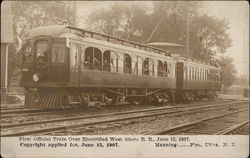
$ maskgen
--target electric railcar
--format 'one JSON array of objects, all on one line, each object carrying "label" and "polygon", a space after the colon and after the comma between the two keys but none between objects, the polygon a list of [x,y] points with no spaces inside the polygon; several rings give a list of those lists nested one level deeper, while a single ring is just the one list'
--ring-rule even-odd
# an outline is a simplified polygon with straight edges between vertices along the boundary
[{"label": "electric railcar", "polygon": [[22,76],[20,85],[26,89],[25,100],[25,106],[30,107],[53,108],[62,108],[66,106],[77,104],[80,105],[115,104],[123,101],[133,103],[138,102],[158,102],[162,100],[176,101],[177,99],[186,100],[190,100],[204,96],[212,100],[215,96],[215,91],[220,90],[221,84],[221,69],[205,61],[183,56],[171,54],[166,51],[141,44],[98,33],[93,32],[77,28],[64,26],[46,26],[34,29],[30,34],[22,49]]}]

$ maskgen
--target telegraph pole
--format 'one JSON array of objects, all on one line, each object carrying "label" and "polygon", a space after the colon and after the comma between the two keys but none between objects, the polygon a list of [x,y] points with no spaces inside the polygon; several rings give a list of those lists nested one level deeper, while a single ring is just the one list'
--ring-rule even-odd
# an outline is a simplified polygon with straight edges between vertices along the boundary
[{"label": "telegraph pole", "polygon": [[73,23],[73,26],[76,27],[76,22],[77,24],[76,20],[77,12],[76,1],[72,1],[73,15],[73,21],[72,19]]},{"label": "telegraph pole", "polygon": [[189,12],[187,12],[187,42],[186,51],[186,55],[189,56]]}]

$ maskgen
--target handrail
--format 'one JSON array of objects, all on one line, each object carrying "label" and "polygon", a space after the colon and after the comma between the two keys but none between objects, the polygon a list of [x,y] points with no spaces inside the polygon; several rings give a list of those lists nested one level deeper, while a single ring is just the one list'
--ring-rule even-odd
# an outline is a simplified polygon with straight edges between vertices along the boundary
[{"label": "handrail", "polygon": [[91,34],[91,38],[94,38],[93,35],[99,35],[105,38],[107,38],[106,42],[110,42],[110,39],[114,39],[119,41],[123,44],[120,45],[124,45],[124,42],[127,42],[131,44],[136,48],[136,46],[139,46],[140,49],[145,48],[145,49],[149,48],[154,50],[154,53],[161,54],[168,56],[171,56],[171,54],[165,50],[153,47],[143,44],[138,43],[131,41],[108,35],[104,34],[91,31],[87,30],[74,27],[70,26],[67,27],[67,28],[76,30],[81,31],[83,34],[87,33]]},{"label": "handrail", "polygon": [[[130,44],[134,45],[134,48],[138,48],[138,47],[135,46],[139,46],[140,51],[143,47],[145,49],[143,50],[151,49],[155,52],[153,53],[162,54],[166,56],[171,56],[171,52],[170,54],[168,51],[161,49],[150,46],[143,44],[127,40],[112,36],[101,33],[99,33],[83,29],[74,27],[72,26],[67,26],[67,28],[79,31],[81,31],[83,36],[86,34],[84,33],[89,33],[91,36],[91,38],[94,38],[94,35],[98,35],[102,37],[108,39],[104,41],[111,42],[110,39],[114,39],[119,41],[120,43],[121,41],[121,45],[125,45],[124,42],[126,42]],[[192,61],[201,62],[203,64],[205,64],[217,67],[215,64],[213,64],[210,62],[200,59],[184,55],[180,55],[183,57],[187,59],[191,59]]]}]

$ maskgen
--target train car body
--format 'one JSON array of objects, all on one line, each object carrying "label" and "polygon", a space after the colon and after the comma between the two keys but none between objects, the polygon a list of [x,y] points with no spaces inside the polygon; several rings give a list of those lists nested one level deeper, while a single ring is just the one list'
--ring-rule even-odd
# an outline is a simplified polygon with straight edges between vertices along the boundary
[{"label": "train car body", "polygon": [[124,99],[130,103],[137,102],[158,102],[160,97],[166,99],[173,98],[175,91],[179,98],[192,98],[194,94],[198,97],[197,90],[202,93],[206,93],[220,89],[220,79],[215,76],[220,74],[220,70],[211,64],[194,59],[178,56],[172,57],[170,53],[165,51],[129,41],[105,35],[72,27],[58,26],[47,26],[38,28],[32,31],[30,35],[22,49],[23,55],[21,86],[25,88],[27,92],[26,94],[25,105],[30,107],[59,108],[74,104],[86,105],[95,104],[111,104],[120,102]]}]

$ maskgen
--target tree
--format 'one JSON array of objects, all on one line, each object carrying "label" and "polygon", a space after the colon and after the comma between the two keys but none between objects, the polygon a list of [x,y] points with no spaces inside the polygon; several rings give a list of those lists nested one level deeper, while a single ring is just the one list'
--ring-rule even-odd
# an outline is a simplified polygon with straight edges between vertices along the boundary
[{"label": "tree", "polygon": [[133,3],[126,5],[120,2],[117,2],[108,9],[96,10],[89,16],[88,21],[90,27],[96,31],[138,42],[168,42],[186,45],[187,41],[187,27],[188,19],[190,24],[189,37],[190,49],[191,55],[197,58],[208,60],[212,60],[216,53],[225,53],[227,48],[231,47],[231,40],[227,32],[228,26],[228,22],[224,19],[220,19],[210,16],[203,11],[202,3],[197,1],[182,2],[176,1],[153,1],[151,10],[147,5],[142,5],[137,3]]},{"label": "tree", "polygon": [[64,1],[50,1],[49,3],[46,1],[12,1],[13,26],[14,36],[15,43],[9,46],[10,48],[9,54],[8,71],[8,82],[9,84],[13,73],[15,69],[21,66],[21,56],[19,50],[23,41],[27,38],[30,31],[35,28],[40,26],[53,25],[74,25],[74,20],[72,12],[72,4]]},{"label": "tree", "polygon": [[49,3],[46,1],[14,1],[12,6],[13,18],[14,30],[16,30],[16,36],[22,40],[23,40],[27,37],[29,32],[33,29],[40,26],[53,25],[71,25],[74,23],[73,18],[72,10],[72,6],[70,3],[62,1],[50,1]]},{"label": "tree", "polygon": [[90,28],[96,31],[110,35],[134,41],[142,41],[145,37],[144,32],[145,34],[145,30],[149,30],[150,28],[146,24],[150,17],[148,15],[147,10],[147,6],[142,3],[138,4],[136,4],[133,2],[127,3],[129,2],[120,2],[118,3],[114,3],[110,8],[104,9],[98,9],[92,12],[89,16],[87,21],[89,25]]},{"label": "tree", "polygon": [[[191,55],[194,57],[207,60],[212,60],[216,53],[225,53],[227,48],[231,47],[231,40],[227,32],[228,26],[227,20],[223,19],[219,19],[215,17],[210,16],[206,13],[204,13],[202,3],[197,1],[183,2],[174,1],[170,2],[163,2],[165,3],[158,2],[154,2],[153,5],[154,14],[152,14],[154,20],[159,21],[159,17],[165,17],[161,25],[158,30],[155,34],[154,41],[164,41],[182,44],[183,45],[187,45],[187,25],[189,19],[189,42]],[[160,9],[162,4],[164,9]]]},{"label": "tree", "polygon": [[231,86],[236,78],[236,74],[237,72],[234,66],[233,62],[233,58],[228,57],[224,56],[221,57],[221,58],[217,60],[217,63],[221,66],[222,70],[222,82],[224,86],[224,88],[227,88]]},{"label": "tree", "polygon": [[219,19],[215,17],[209,16],[206,14],[201,16],[194,19],[194,28],[197,32],[197,34],[199,37],[201,47],[199,51],[194,51],[194,57],[195,57],[207,60],[211,60],[216,54],[217,53],[221,53],[221,54],[225,53],[227,48],[231,47],[231,42],[232,42],[228,35],[226,31],[228,30],[228,21],[224,19]]}]

